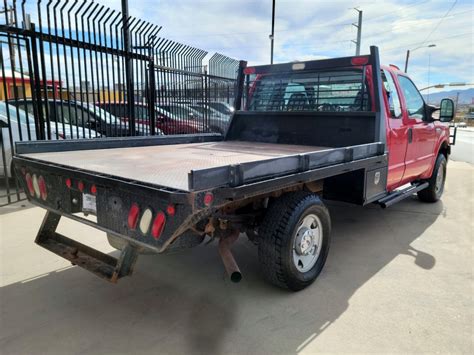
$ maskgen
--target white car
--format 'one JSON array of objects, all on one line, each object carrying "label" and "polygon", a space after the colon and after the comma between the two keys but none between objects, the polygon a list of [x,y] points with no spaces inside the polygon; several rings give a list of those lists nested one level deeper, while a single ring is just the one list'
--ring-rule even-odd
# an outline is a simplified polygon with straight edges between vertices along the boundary
[{"label": "white car", "polygon": [[[0,102],[1,149],[0,156],[0,176],[5,176],[12,177],[12,163],[13,151],[12,147],[16,142],[21,141],[37,140],[35,122],[34,117],[10,104],[8,105],[4,102]],[[64,132],[61,124],[56,128],[55,122],[50,122],[51,136],[52,140],[61,139],[75,139],[80,138],[101,136],[94,131],[89,129],[85,129],[85,137],[82,128],[72,126],[72,135],[68,125]],[[45,131],[47,128],[47,124],[45,124]]]}]

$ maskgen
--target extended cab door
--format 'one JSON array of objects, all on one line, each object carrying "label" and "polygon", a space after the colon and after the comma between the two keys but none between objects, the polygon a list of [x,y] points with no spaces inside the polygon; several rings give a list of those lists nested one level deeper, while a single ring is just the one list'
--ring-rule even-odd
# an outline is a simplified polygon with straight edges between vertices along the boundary
[{"label": "extended cab door", "polygon": [[405,172],[402,181],[407,182],[418,177],[430,169],[434,153],[434,149],[436,138],[436,133],[434,123],[429,121],[426,115],[426,107],[422,96],[412,81],[406,76],[399,74],[398,79],[401,90],[403,114],[404,124],[408,127],[407,136],[407,150],[405,160]]},{"label": "extended cab door", "polygon": [[388,127],[387,138],[389,153],[389,166],[387,184],[388,191],[395,188],[402,179],[405,169],[405,159],[408,141],[408,128],[403,119],[399,90],[389,69],[384,69],[382,72],[382,80],[384,88],[386,110],[386,114],[388,118]]}]

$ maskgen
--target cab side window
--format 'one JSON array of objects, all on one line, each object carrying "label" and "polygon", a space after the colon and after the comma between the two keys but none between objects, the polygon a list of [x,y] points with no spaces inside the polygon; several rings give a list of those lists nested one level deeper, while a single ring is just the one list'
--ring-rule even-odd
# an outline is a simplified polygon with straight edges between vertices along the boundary
[{"label": "cab side window", "polygon": [[386,91],[388,100],[390,113],[392,118],[402,118],[402,113],[400,101],[396,87],[393,79],[390,73],[382,69],[382,79],[384,87]]},{"label": "cab side window", "polygon": [[411,80],[406,77],[402,76],[398,76],[401,88],[405,97],[408,114],[410,117],[418,119],[424,119],[425,115],[425,106],[423,98]]}]

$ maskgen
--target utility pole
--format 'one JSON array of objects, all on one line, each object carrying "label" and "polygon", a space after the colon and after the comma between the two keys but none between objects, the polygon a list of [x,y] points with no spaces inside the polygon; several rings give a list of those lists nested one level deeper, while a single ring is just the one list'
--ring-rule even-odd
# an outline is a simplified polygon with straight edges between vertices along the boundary
[{"label": "utility pole", "polygon": [[358,9],[359,8],[354,8],[358,13],[358,21],[357,25],[353,23],[352,25],[357,28],[357,39],[356,41],[352,40],[352,42],[356,44],[356,51],[355,55],[357,56],[360,55],[361,42],[362,24],[362,17],[363,11]]},{"label": "utility pole", "polygon": [[456,118],[457,108],[458,110],[458,105],[460,93],[459,90],[456,94],[455,106],[454,110],[455,112],[454,118]]},{"label": "utility pole", "polygon": [[271,58],[270,63],[273,64],[274,45],[274,34],[275,16],[275,1],[277,0],[272,0],[272,26],[271,33],[269,37],[271,42]]}]

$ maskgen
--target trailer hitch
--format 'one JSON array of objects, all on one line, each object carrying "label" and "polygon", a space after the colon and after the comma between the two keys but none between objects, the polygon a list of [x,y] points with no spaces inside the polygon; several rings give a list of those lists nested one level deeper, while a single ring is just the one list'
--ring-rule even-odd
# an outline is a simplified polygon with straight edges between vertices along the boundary
[{"label": "trailer hitch", "polygon": [[51,211],[47,211],[35,241],[39,245],[48,250],[68,260],[73,264],[85,269],[104,279],[113,283],[117,283],[118,279],[132,274],[134,266],[138,257],[138,249],[129,243],[122,249],[120,256],[116,258],[85,245],[62,235],[56,232],[61,216]]}]

